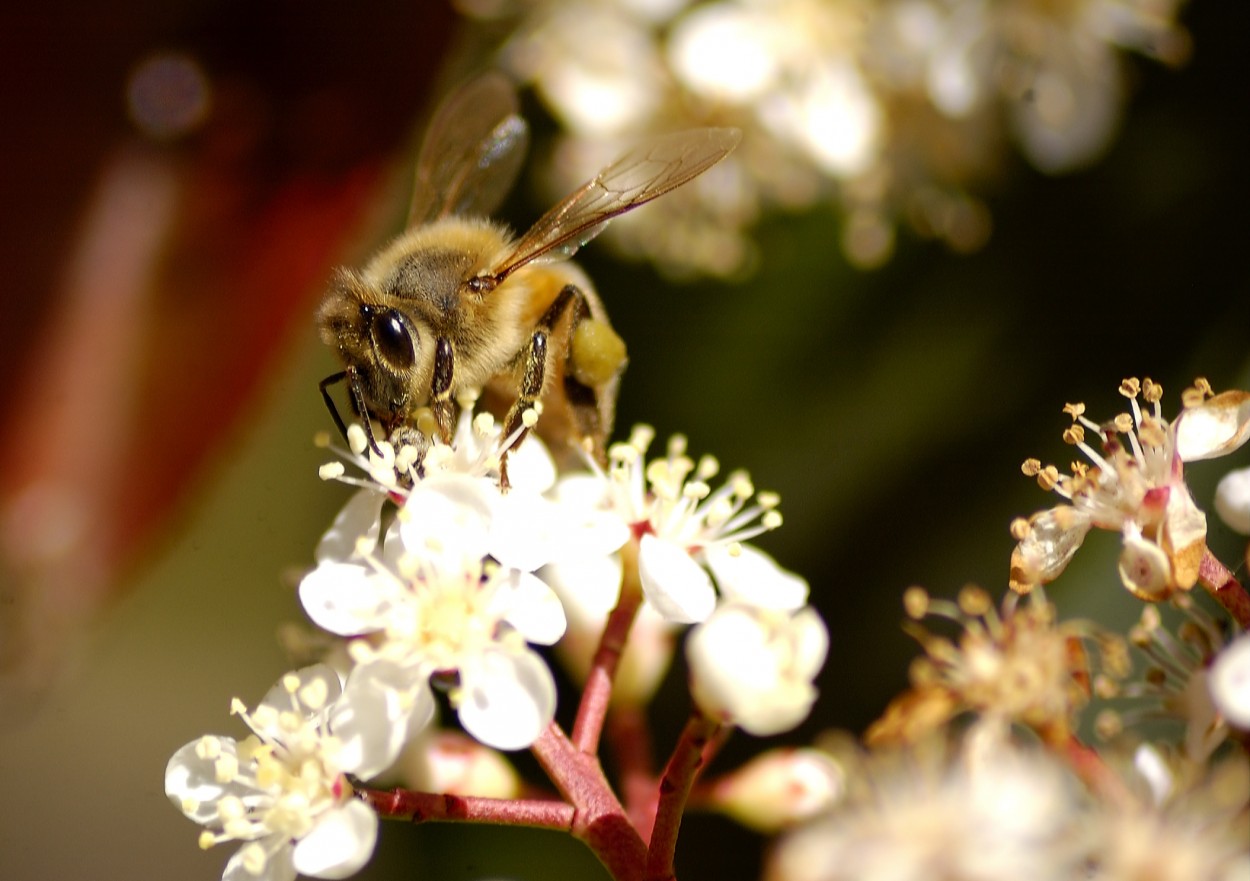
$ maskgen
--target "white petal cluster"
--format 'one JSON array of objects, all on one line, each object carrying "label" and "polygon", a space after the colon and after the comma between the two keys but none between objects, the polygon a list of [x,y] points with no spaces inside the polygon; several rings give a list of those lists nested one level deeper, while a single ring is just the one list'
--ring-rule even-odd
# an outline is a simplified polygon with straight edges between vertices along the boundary
[{"label": "white petal cluster", "polygon": [[350,724],[339,726],[335,703],[340,691],[339,679],[328,666],[316,666],[286,675],[251,714],[236,700],[235,711],[253,731],[241,743],[230,737],[207,735],[180,748],[169,761],[165,777],[166,794],[189,818],[207,827],[200,840],[203,848],[231,840],[243,843],[227,864],[222,881],[291,881],[297,873],[315,878],[340,879],[356,873],[372,855],[377,835],[377,815],[364,803],[354,798],[345,774],[365,776],[376,772],[386,760],[355,735]]},{"label": "white petal cluster", "polygon": [[[551,644],[563,635],[566,617],[555,593],[527,569],[545,561],[515,539],[541,519],[526,516],[549,505],[540,496],[515,487],[505,501],[492,480],[453,473],[433,474],[413,486],[381,538],[381,498],[367,489],[348,503],[336,526],[359,537],[346,554],[344,541],[320,548],[318,566],[300,584],[300,598],[311,620],[330,632],[354,639],[349,650],[355,664],[347,678],[343,699],[361,722],[387,740],[392,759],[431,718],[435,709],[430,677],[452,682],[450,697],[465,728],[483,743],[506,750],[528,747],[554,716],[556,687],[548,667],[527,643]],[[509,561],[529,556],[519,567]]]},{"label": "white petal cluster", "polygon": [[1030,881],[1084,878],[1084,837],[1075,816],[1080,803],[1080,788],[1062,766],[1039,752],[1026,752],[979,736],[969,738],[962,754],[948,757],[930,743],[913,755],[878,754],[862,759],[862,767],[851,766],[847,772],[852,781],[847,796],[826,814],[782,840],[764,877],[769,881],[928,881],[939,878],[991,881],[1008,878]]},{"label": "white petal cluster", "polygon": [[657,204],[649,222],[630,215],[615,221],[608,235],[627,251],[685,270],[729,274],[751,259],[748,227],[770,207],[788,211],[836,201],[846,211],[842,248],[857,265],[878,265],[889,258],[899,222],[966,252],[984,244],[991,226],[986,207],[971,193],[980,185],[976,169],[995,166],[1012,140],[1031,163],[1049,174],[1079,169],[1097,159],[1116,136],[1126,91],[1121,57],[1127,49],[1178,65],[1188,55],[1188,36],[1176,20],[1181,0],[1073,0],[1061,4],[1032,0],[1004,4],[973,0],[682,0],[475,0],[461,5],[496,24],[506,9],[518,24],[499,57],[518,79],[532,84],[566,131],[550,162],[548,177],[554,198],[581,184],[642,132],[711,124],[740,126],[748,135],[736,153],[699,181]]}]

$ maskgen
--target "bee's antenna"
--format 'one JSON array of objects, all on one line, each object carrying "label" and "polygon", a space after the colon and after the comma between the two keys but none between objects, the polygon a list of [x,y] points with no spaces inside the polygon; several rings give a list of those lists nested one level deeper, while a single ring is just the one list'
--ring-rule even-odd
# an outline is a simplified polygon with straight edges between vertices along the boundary
[{"label": "bee's antenna", "polygon": [[365,407],[363,393],[360,387],[360,381],[356,371],[349,369],[327,376],[318,384],[324,402],[337,428],[345,442],[349,442],[347,426],[328,390],[330,386],[346,381],[351,396],[354,409],[361,417],[369,448],[377,455],[382,455],[374,434],[371,420]]}]

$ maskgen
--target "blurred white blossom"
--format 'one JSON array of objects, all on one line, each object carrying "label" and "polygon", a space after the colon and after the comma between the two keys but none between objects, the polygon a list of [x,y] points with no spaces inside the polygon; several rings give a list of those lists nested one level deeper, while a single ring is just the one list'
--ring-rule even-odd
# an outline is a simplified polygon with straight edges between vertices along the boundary
[{"label": "blurred white blossom", "polygon": [[841,247],[857,266],[874,266],[888,260],[900,221],[963,252],[979,247],[990,234],[989,214],[974,193],[1002,164],[1004,144],[1013,140],[1026,159],[1045,173],[1061,173],[1093,163],[1114,140],[1125,101],[1124,53],[1129,50],[1177,66],[1189,57],[1189,37],[1176,20],[1184,0],[1000,0],[720,0],[698,3],[689,0],[460,0],[463,12],[513,28],[500,53],[503,66],[534,87],[566,131],[547,168],[553,199],[587,180],[633,138],[694,125],[737,125],[747,133],[742,146],[722,166],[647,211],[651,218],[622,217],[609,234],[623,249],[676,270],[732,273],[752,258],[748,228],[765,209],[794,210],[832,201],[844,214]]}]

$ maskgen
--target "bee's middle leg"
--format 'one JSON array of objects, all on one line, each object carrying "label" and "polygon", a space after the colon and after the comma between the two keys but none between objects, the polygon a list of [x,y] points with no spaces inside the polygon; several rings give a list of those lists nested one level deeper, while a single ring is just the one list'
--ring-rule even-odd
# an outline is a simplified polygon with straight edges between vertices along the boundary
[{"label": "bee's middle leg", "polygon": [[525,361],[518,396],[510,409],[505,423],[504,437],[515,435],[512,442],[504,452],[501,467],[501,483],[505,489],[508,485],[506,463],[507,453],[519,446],[534,425],[533,416],[528,422],[525,415],[535,409],[540,400],[546,379],[550,336],[569,308],[581,311],[585,309],[585,299],[579,288],[571,284],[565,286],[541,318],[532,335],[525,353]]}]

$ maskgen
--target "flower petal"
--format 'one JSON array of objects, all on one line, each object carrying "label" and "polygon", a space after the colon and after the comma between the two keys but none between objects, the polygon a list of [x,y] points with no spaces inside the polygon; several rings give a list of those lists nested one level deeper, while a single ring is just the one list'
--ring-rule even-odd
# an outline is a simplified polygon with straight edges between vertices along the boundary
[{"label": "flower petal", "polygon": [[405,744],[432,720],[435,704],[428,683],[419,671],[383,661],[359,665],[348,675],[342,696],[332,708],[329,722],[331,730],[343,743],[339,759],[343,770],[365,779],[376,775],[394,763]]},{"label": "flower petal", "polygon": [[1028,593],[1035,585],[1048,583],[1060,575],[1081,545],[1091,526],[1090,516],[1069,505],[1061,505],[1035,514],[1028,520],[1028,532],[1013,551],[1011,558],[1010,587],[1020,593]]},{"label": "flower petal", "polygon": [[503,565],[531,573],[552,560],[564,535],[563,522],[556,505],[538,494],[514,488],[497,502],[490,530],[489,553]]},{"label": "flower petal", "polygon": [[254,793],[253,788],[234,781],[223,783],[217,779],[217,763],[222,757],[237,764],[237,744],[233,738],[212,735],[184,744],[169,760],[165,774],[165,789],[167,797],[189,818],[204,825],[217,817],[217,802],[227,796],[241,799]]},{"label": "flower petal", "polygon": [[541,569],[541,578],[552,587],[560,598],[567,615],[583,623],[593,622],[601,626],[605,617],[616,605],[619,600],[623,569],[620,557],[614,554],[606,556],[594,555],[563,559]]},{"label": "flower petal", "polygon": [[[239,848],[229,860],[223,873],[222,881],[293,881],[297,874],[292,860],[293,845],[288,841],[283,841],[272,847],[266,846],[280,840],[275,834],[262,841],[248,843]],[[260,864],[260,872],[254,871],[255,866],[251,865],[252,859]]]},{"label": "flower petal", "polygon": [[360,564],[323,562],[301,580],[299,587],[299,598],[309,618],[321,628],[342,636],[355,636],[385,628],[387,614],[391,610],[397,586],[370,568]]},{"label": "flower petal", "polygon": [[375,548],[380,529],[381,513],[387,495],[371,489],[362,489],[353,495],[339,513],[334,522],[318,544],[314,558],[319,563],[327,561],[345,561],[356,556],[357,542],[362,538],[369,542],[369,549]]},{"label": "flower petal", "polygon": [[672,543],[648,534],[642,537],[639,554],[639,575],[646,598],[667,620],[677,623],[691,623],[706,620],[716,606],[716,597],[709,575],[684,549]]},{"label": "flower petal", "polygon": [[407,550],[418,555],[431,551],[460,555],[466,559],[481,559],[489,552],[488,539],[496,505],[500,496],[489,480],[457,474],[438,474],[419,482],[410,493],[399,518],[399,533]]},{"label": "flower petal", "polygon": [[795,610],[806,604],[809,593],[808,583],[802,578],[780,567],[771,556],[749,545],[732,545],[709,548],[703,554],[723,597],[758,607],[783,610]]},{"label": "flower petal", "polygon": [[296,844],[293,855],[293,866],[300,875],[326,879],[341,879],[353,875],[363,867],[373,853],[378,833],[378,818],[375,812],[362,801],[352,800],[324,815],[311,832]]},{"label": "flower petal", "polygon": [[1197,583],[1199,567],[1206,550],[1206,517],[1204,512],[1197,507],[1185,486],[1181,484],[1173,487],[1168,496],[1161,534],[1161,543],[1171,562],[1173,585],[1182,589],[1190,589]]},{"label": "flower petal", "polygon": [[460,722],[469,733],[482,743],[503,750],[517,750],[529,747],[553,720],[556,703],[556,691],[552,674],[540,656],[529,650],[516,653],[495,649],[489,650],[461,668],[461,689],[458,708]]},{"label": "flower petal", "polygon": [[564,610],[559,598],[547,584],[537,577],[527,572],[514,571],[508,578],[511,588],[507,591],[509,608],[503,613],[503,619],[515,628],[528,642],[549,645],[553,644],[563,636],[567,626]]},{"label": "flower petal", "polygon": [[1184,410],[1174,422],[1177,454],[1186,462],[1218,457],[1233,452],[1250,439],[1250,393],[1235,390],[1221,393],[1196,406]]}]

